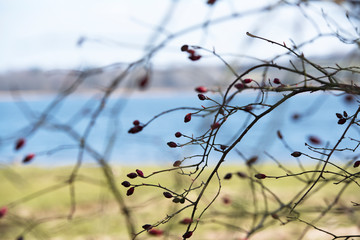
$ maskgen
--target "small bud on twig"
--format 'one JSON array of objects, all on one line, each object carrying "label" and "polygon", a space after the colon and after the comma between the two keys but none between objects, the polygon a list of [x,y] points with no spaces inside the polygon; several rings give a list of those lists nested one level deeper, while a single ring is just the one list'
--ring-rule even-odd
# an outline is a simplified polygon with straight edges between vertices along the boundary
[{"label": "small bud on twig", "polygon": [[169,192],[163,192],[163,195],[167,198],[173,198],[173,195]]},{"label": "small bud on twig", "polygon": [[176,148],[178,145],[174,142],[170,141],[172,142],[168,142],[167,145],[172,148]]},{"label": "small bud on twig", "polygon": [[199,100],[203,101],[206,100],[206,96],[202,94],[198,94],[198,96]]},{"label": "small bud on twig", "polygon": [[133,194],[135,189],[136,188],[132,187],[128,189],[126,195],[129,196]]},{"label": "small bud on twig", "polygon": [[181,165],[181,161],[179,160],[178,160],[173,163],[173,167],[177,167]]},{"label": "small bud on twig", "polygon": [[299,157],[303,154],[302,153],[298,151],[294,151],[296,152],[291,153],[291,156],[295,157]]},{"label": "small bud on twig", "polygon": [[141,227],[145,230],[150,230],[152,227],[152,225],[150,224],[146,224]]},{"label": "small bud on twig", "polygon": [[185,238],[190,238],[192,236],[193,232],[191,231],[186,232],[182,237]]},{"label": "small bud on twig", "polygon": [[265,179],[267,176],[264,174],[258,173],[260,174],[257,174],[254,176],[258,179]]},{"label": "small bud on twig", "polygon": [[181,46],[181,51],[184,51],[182,52],[187,51],[188,51],[189,47],[189,46],[185,44],[186,45]]},{"label": "small bud on twig", "polygon": [[124,187],[128,187],[131,186],[130,182],[126,181],[124,181],[121,183]]},{"label": "small bud on twig", "polygon": [[136,178],[138,175],[138,174],[134,172],[130,172],[132,173],[127,174],[127,178],[128,177],[132,179]]},{"label": "small bud on twig", "polygon": [[232,178],[232,173],[227,173],[224,177],[224,179],[228,180]]},{"label": "small bud on twig", "polygon": [[279,78],[274,78],[273,82],[276,84],[281,84],[281,80],[280,82]]}]

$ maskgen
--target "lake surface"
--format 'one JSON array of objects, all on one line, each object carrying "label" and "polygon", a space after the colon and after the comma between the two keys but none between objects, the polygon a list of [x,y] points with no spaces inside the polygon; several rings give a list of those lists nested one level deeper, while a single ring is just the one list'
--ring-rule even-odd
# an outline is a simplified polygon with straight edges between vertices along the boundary
[{"label": "lake surface", "polygon": [[[101,154],[105,154],[106,158],[113,163],[130,165],[159,164],[170,164],[192,154],[202,154],[198,147],[192,146],[172,149],[165,144],[169,141],[180,143],[185,143],[186,139],[174,137],[174,133],[178,131],[189,136],[196,136],[208,130],[213,118],[194,117],[190,123],[183,123],[184,116],[191,110],[181,110],[173,112],[158,118],[137,134],[128,134],[127,131],[133,126],[132,122],[137,119],[144,123],[151,119],[155,115],[170,109],[184,106],[193,107],[209,104],[209,101],[200,101],[195,93],[172,93],[159,96],[144,94],[127,98],[112,98],[95,124],[88,139],[88,143]],[[257,124],[239,144],[236,149],[247,157],[259,154],[261,162],[270,159],[264,153],[265,151],[281,161],[290,162],[295,162],[295,160],[277,137],[276,132],[280,130],[286,141],[293,150],[309,152],[304,143],[308,142],[308,136],[318,136],[322,141],[322,147],[328,142],[330,146],[334,145],[341,135],[347,124],[338,125],[335,113],[347,111],[349,115],[353,114],[357,107],[355,103],[351,104],[344,101],[344,96],[337,97],[329,94],[303,94],[295,97],[258,122]],[[20,162],[25,154],[33,151],[37,155],[32,164],[47,166],[70,165],[76,162],[78,152],[77,147],[78,143],[62,132],[49,126],[43,126],[37,131],[27,137],[27,143],[24,148],[17,152],[13,149],[15,140],[27,134],[43,110],[56,98],[52,95],[34,96],[24,96],[24,101],[16,101],[9,99],[0,99],[0,164],[6,164]],[[67,124],[81,135],[90,121],[90,116],[99,103],[99,99],[86,95],[78,95],[69,97],[56,108],[51,111],[51,122]],[[242,111],[228,118],[217,138],[216,143],[227,145],[243,130],[244,125],[247,121],[249,114]],[[236,99],[232,100],[233,105],[243,106],[257,98],[255,94],[238,94]],[[225,160],[230,163],[236,163],[245,161],[234,150]],[[116,139],[112,140],[113,146],[112,151],[106,151],[110,134],[116,132]],[[291,118],[294,113],[299,113],[306,116],[295,121]],[[221,154],[215,152],[209,160],[216,162]],[[268,98],[269,102],[273,102],[279,99],[280,95],[273,95]],[[95,163],[89,155],[85,155],[85,163]],[[355,146],[355,142],[345,141],[351,147]],[[340,153],[335,156],[340,160],[345,156]],[[258,112],[265,111],[263,108],[254,111]],[[115,110],[120,110],[117,114],[113,116]],[[312,161],[303,159],[308,162]]]}]

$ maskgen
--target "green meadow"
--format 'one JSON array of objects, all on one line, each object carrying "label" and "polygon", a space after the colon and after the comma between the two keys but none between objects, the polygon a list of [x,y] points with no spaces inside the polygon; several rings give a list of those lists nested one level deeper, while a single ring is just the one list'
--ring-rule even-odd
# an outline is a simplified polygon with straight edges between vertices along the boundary
[{"label": "green meadow", "polygon": [[[257,179],[253,177],[255,173],[261,172],[270,176],[285,176],[286,172],[274,164],[250,169],[245,166],[224,166],[219,172],[220,186],[216,176],[206,190],[203,198],[198,207],[199,213],[210,204],[218,193],[216,200],[198,220],[198,226],[192,238],[197,239],[242,239],[253,226],[260,226],[250,239],[295,239],[307,228],[305,239],[331,239],[330,235],[324,233],[304,223],[307,222],[340,235],[349,234],[359,234],[360,221],[358,208],[353,207],[352,202],[359,202],[358,186],[353,183],[334,184],[333,175],[327,175],[292,213],[287,205],[279,210],[279,201],[285,204],[293,204],[302,195],[296,195],[306,188],[306,183],[294,177]],[[71,189],[68,179],[73,169],[70,167],[42,168],[28,166],[4,167],[0,171],[0,206],[8,206],[8,212],[0,221],[1,239],[16,239],[19,235],[26,239],[129,239],[125,219],[107,184],[100,168],[87,166],[81,167]],[[136,231],[141,232],[143,224],[156,224],[188,204],[175,203],[163,196],[164,189],[147,186],[136,187],[133,195],[126,197],[126,188],[120,185],[122,181],[127,180],[133,184],[152,184],[180,191],[186,188],[193,180],[193,176],[180,175],[178,170],[155,175],[149,178],[128,179],[125,175],[134,171],[136,167],[113,167],[113,174],[128,208],[132,215]],[[187,227],[179,222],[190,215],[193,208],[189,207],[170,219],[167,224],[160,224],[157,228],[164,231],[164,235],[159,237],[152,236],[145,232],[141,233],[137,239],[180,239]],[[146,167],[140,170],[146,175],[165,167]],[[208,177],[212,168],[208,168],[196,182],[197,186]],[[335,200],[336,204],[321,218],[321,212]],[[196,189],[187,196],[194,201],[201,190]],[[286,168],[293,173],[301,172],[299,167]],[[232,178],[228,180],[223,179],[226,173],[233,173]],[[306,177],[300,174],[300,178],[310,180],[313,173],[309,173]],[[249,177],[239,177],[236,173],[241,171]],[[308,166],[306,170],[313,169]]]}]

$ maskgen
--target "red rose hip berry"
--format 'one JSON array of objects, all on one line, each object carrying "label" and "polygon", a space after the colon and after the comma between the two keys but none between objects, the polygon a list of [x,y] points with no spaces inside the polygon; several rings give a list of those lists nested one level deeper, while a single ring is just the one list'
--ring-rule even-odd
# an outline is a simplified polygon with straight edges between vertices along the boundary
[{"label": "red rose hip berry", "polygon": [[187,113],[189,114],[186,114],[184,118],[184,122],[186,123],[191,121],[191,113]]},{"label": "red rose hip berry", "polygon": [[244,83],[247,84],[253,81],[252,79],[248,78],[246,79],[244,79]]},{"label": "red rose hip berry", "polygon": [[31,161],[35,156],[35,154],[31,153],[29,154],[27,154],[24,158],[22,162],[25,163],[27,163]]},{"label": "red rose hip berry", "polygon": [[4,206],[0,208],[0,218],[4,217],[6,214],[8,210],[6,206]]},{"label": "red rose hip berry", "polygon": [[206,87],[204,86],[198,86],[200,87],[196,87],[195,90],[199,93],[206,93],[208,91]]},{"label": "red rose hip berry", "polygon": [[143,178],[144,178],[144,175],[142,171],[138,169],[136,169],[136,171],[137,175]]},{"label": "red rose hip berry", "polygon": [[21,138],[17,140],[15,146],[15,150],[17,151],[21,149],[25,144],[25,139],[23,138]]},{"label": "red rose hip berry", "polygon": [[359,160],[355,162],[353,166],[355,168],[359,167],[360,165],[360,160]]}]

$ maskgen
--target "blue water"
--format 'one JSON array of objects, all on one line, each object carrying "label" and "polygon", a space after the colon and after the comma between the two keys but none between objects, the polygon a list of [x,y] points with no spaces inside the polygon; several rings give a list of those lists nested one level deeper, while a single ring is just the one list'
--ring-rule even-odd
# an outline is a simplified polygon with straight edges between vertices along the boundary
[{"label": "blue water", "polygon": [[[212,117],[194,117],[190,123],[183,123],[184,116],[192,110],[181,110],[170,113],[158,118],[137,134],[127,134],[128,129],[132,127],[133,120],[137,119],[144,123],[151,119],[155,115],[172,108],[187,106],[192,107],[200,107],[209,101],[199,101],[196,93],[180,93],[157,96],[153,95],[144,95],[125,98],[112,98],[108,103],[97,121],[88,138],[87,143],[110,162],[129,165],[150,164],[169,164],[192,154],[201,154],[201,148],[193,146],[171,149],[166,144],[169,140],[184,144],[186,139],[174,137],[174,133],[178,131],[189,136],[196,136],[208,130],[213,120]],[[290,156],[291,151],[286,148],[276,136],[277,129],[281,131],[286,141],[293,150],[302,151],[310,153],[304,144],[310,135],[319,137],[323,141],[322,147],[328,142],[331,146],[336,143],[347,124],[338,125],[335,113],[347,111],[349,115],[353,114],[357,106],[345,102],[343,96],[338,97],[330,94],[303,94],[295,97],[282,105],[268,116],[258,122],[238,145],[236,149],[246,157],[260,155],[260,162],[270,158],[264,154],[265,151],[281,161],[294,162],[294,158]],[[25,154],[33,152],[37,155],[32,164],[50,166],[67,165],[76,163],[78,152],[78,143],[62,131],[45,124],[32,134],[28,135],[31,128],[42,112],[54,100],[55,96],[48,95],[44,96],[24,96],[24,101],[0,99],[0,164],[6,164],[20,162]],[[88,95],[78,95],[69,97],[50,113],[49,121],[69,125],[81,136],[89,123],[91,115],[99,104],[99,99]],[[228,118],[217,137],[216,143],[227,145],[243,130],[244,123],[247,123],[248,113],[241,111]],[[251,102],[256,98],[255,94],[240,94],[230,103],[241,106]],[[13,150],[15,139],[25,136],[28,140],[24,148],[17,152]],[[228,155],[226,161],[232,163],[245,161],[234,151]],[[290,117],[296,112],[307,116],[296,121]],[[215,152],[210,156],[210,161],[217,161],[221,154]],[[86,163],[95,163],[91,156],[87,154],[83,157]],[[268,98],[268,102],[273,102],[280,98],[275,94]],[[357,144],[345,139],[348,148]],[[109,141],[113,144],[112,151],[106,151]],[[335,155],[337,159],[345,158],[344,153]],[[116,134],[116,139],[110,141],[109,138],[112,133]],[[267,108],[261,108],[253,111],[258,114]],[[353,130],[350,135],[356,138],[358,133]]]}]

